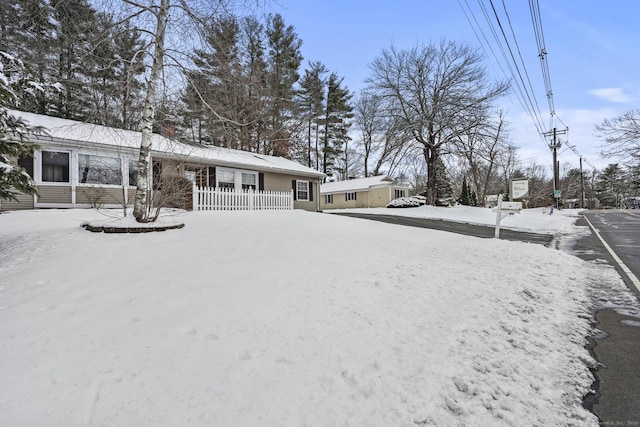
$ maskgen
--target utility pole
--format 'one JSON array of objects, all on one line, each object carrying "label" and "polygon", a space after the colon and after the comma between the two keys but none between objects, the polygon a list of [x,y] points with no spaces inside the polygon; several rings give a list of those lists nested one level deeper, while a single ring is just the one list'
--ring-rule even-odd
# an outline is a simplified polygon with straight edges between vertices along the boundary
[{"label": "utility pole", "polygon": [[580,157],[580,170],[581,190],[581,194],[580,192],[581,198],[580,206],[583,210],[585,207],[585,191],[584,184],[583,163],[583,159],[584,158]]},{"label": "utility pole", "polygon": [[552,136],[552,142],[549,146],[552,151],[553,155],[553,167],[554,175],[553,196],[556,201],[556,208],[559,208],[560,195],[559,192],[559,185],[560,181],[559,172],[560,172],[559,163],[557,159],[557,149],[561,147],[561,142],[557,138],[558,134],[565,134],[569,131],[566,129],[559,131],[554,127],[553,130],[542,134],[547,137]]}]

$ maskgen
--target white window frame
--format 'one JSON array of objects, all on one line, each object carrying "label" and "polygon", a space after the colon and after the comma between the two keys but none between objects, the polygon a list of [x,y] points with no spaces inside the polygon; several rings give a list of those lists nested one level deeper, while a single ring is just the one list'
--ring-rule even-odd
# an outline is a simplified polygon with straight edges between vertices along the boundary
[{"label": "white window frame", "polygon": [[216,169],[216,179],[215,186],[219,188],[219,176],[221,172],[234,173],[234,190],[242,190],[242,184],[243,186],[242,178],[242,174],[253,174],[255,177],[255,183],[256,188],[255,191],[259,191],[259,173],[256,171],[218,167]]},{"label": "white window frame", "polygon": [[[246,171],[240,171],[240,178],[241,184],[240,188],[245,189],[244,187],[245,185],[249,186],[253,186],[253,191],[258,191],[259,189],[259,178],[258,173],[254,172]],[[245,175],[254,177],[254,183],[252,184],[245,184],[244,179]]]},{"label": "white window frame", "polygon": [[[126,186],[132,188],[137,186],[137,168],[139,160],[131,158],[125,157],[123,160],[123,165],[126,165],[126,171],[123,166],[123,172],[124,182]],[[132,171],[131,165],[133,162],[135,165],[136,175],[133,183],[130,182],[131,174],[131,169]]]},{"label": "white window frame", "polygon": [[345,200],[348,201],[355,201],[357,197],[355,190],[354,192],[349,192],[345,193]]},{"label": "white window frame", "polygon": [[334,199],[333,194],[326,194],[325,197],[325,204],[329,205],[334,203]]},{"label": "white window frame", "polygon": [[406,197],[406,190],[404,189],[394,189],[394,193],[395,197],[393,198],[399,198]]},{"label": "white window frame", "polygon": [[[72,185],[74,178],[74,168],[73,164],[75,163],[73,153],[72,151],[68,150],[53,148],[40,149],[34,153],[35,162],[33,167],[37,169],[34,173],[36,175],[37,183],[44,185]],[[68,181],[43,181],[43,152],[50,152],[63,153],[68,155]]]},{"label": "white window frame", "polygon": [[[310,199],[310,183],[309,181],[301,180],[296,180],[296,199],[299,201],[309,201]],[[300,187],[300,183],[306,185],[306,190],[302,189],[301,191]],[[300,194],[306,192],[306,197],[301,197]]]},{"label": "white window frame", "polygon": [[[87,153],[83,152],[79,152],[74,158],[76,160],[74,170],[77,175],[77,184],[83,186],[113,187],[117,187],[118,188],[122,187],[125,180],[124,173],[124,169],[123,165],[126,160],[128,168],[128,159],[123,159],[123,157],[119,156],[113,156],[101,154]],[[81,182],[80,165],[80,156],[85,156],[119,160],[119,166],[120,184],[113,184],[90,182]],[[127,172],[126,181],[128,184],[129,179]]]}]

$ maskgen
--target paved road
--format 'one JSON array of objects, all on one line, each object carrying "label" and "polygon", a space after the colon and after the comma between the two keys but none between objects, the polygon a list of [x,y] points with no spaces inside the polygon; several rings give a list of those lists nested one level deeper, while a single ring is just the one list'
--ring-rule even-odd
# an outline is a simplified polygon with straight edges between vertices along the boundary
[{"label": "paved road", "polygon": [[616,262],[616,267],[621,273],[629,287],[640,293],[640,251],[640,213],[629,210],[602,210],[600,211],[589,211],[584,214],[597,235],[603,239],[610,250],[612,256]]},{"label": "paved road", "polygon": [[[601,419],[601,425],[612,426],[640,426],[640,318],[640,309],[638,305],[626,312],[609,308],[598,310],[595,316],[598,329],[605,332],[596,338],[592,350],[601,367],[595,372],[598,392],[592,399],[586,399],[585,404]],[[615,266],[630,289],[636,291],[633,276],[638,276],[640,265],[640,214],[632,211],[591,211],[583,213],[586,219],[582,225],[590,224],[593,233],[579,240],[574,249],[584,260],[605,259]],[[624,269],[618,265],[616,258],[626,266]]]},{"label": "paved road", "polygon": [[[389,215],[379,215],[348,213],[332,212],[331,215],[339,215],[372,220],[401,225],[433,229],[483,238],[494,238],[495,230],[493,226],[476,225],[442,220],[438,219],[414,218]],[[549,235],[515,231],[501,228],[500,233],[500,238],[506,240],[520,241],[537,243],[549,246],[553,240],[553,236]]]}]

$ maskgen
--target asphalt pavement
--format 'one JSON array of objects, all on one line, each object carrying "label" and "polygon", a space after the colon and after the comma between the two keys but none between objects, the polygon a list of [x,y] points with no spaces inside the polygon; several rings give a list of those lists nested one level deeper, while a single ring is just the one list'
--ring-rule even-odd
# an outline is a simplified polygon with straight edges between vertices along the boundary
[{"label": "asphalt pavement", "polygon": [[[405,217],[390,215],[381,215],[350,213],[333,212],[330,214],[378,221],[388,223],[415,227],[433,229],[482,238],[494,238],[495,230],[494,226],[488,226],[449,221],[438,219],[417,218]],[[546,234],[540,234],[517,231],[502,228],[500,231],[500,238],[506,240],[521,241],[541,244],[549,246],[553,240],[553,236]]]},{"label": "asphalt pavement", "polygon": [[602,426],[640,426],[640,302],[637,278],[640,274],[640,212],[604,210],[584,212],[584,221],[578,225],[589,225],[593,233],[579,240],[574,249],[579,256],[587,260],[604,259],[616,268],[629,289],[635,293],[637,300],[635,306],[611,308],[610,296],[604,295],[602,303],[606,308],[595,306],[595,326],[602,332],[592,340],[590,349],[600,365],[595,372],[597,393],[589,399],[585,399],[586,406],[598,416]]}]

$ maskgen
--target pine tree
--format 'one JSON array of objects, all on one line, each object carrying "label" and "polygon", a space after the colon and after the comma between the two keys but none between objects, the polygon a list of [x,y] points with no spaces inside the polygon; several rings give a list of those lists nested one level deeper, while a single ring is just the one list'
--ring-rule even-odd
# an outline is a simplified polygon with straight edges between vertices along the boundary
[{"label": "pine tree", "polygon": [[[313,167],[312,153],[315,153],[315,168],[319,169],[319,151],[318,147],[319,137],[319,123],[324,107],[326,82],[323,76],[327,71],[326,67],[319,61],[309,62],[309,67],[300,81],[300,87],[299,96],[302,113],[306,127],[307,149],[307,167]],[[313,148],[315,141],[315,151]]]},{"label": "pine tree", "polygon": [[55,37],[51,48],[55,55],[54,79],[61,85],[61,89],[54,101],[54,115],[71,119],[87,120],[91,117],[87,112],[91,103],[87,82],[91,69],[90,51],[93,47],[92,42],[99,39],[98,26],[95,11],[86,0],[51,0],[50,4],[53,9],[53,17],[55,21]]},{"label": "pine tree", "polygon": [[4,70],[12,70],[14,78],[18,75],[23,68],[22,63],[5,52],[0,51],[0,199],[11,199],[16,200],[19,194],[36,194],[35,183],[25,170],[18,164],[19,159],[33,157],[34,145],[26,139],[26,134],[39,132],[34,128],[29,126],[22,120],[11,115],[6,106],[19,104],[18,96],[9,83],[10,81]]},{"label": "pine tree", "polygon": [[475,191],[472,191],[470,195],[470,205],[473,206],[478,206],[478,200],[477,195]]},{"label": "pine tree", "polygon": [[52,10],[46,0],[2,0],[0,4],[0,50],[20,61],[23,65],[19,73],[20,79],[12,78],[11,71],[4,70],[12,82],[11,87],[21,102],[20,108],[24,111],[45,114],[49,112],[49,102],[57,92],[58,85],[52,79],[52,69],[53,57],[51,53],[53,38]]},{"label": "pine tree", "polygon": [[435,165],[436,168],[435,173],[435,184],[436,200],[447,199],[451,199],[453,192],[452,186],[444,163],[440,157],[437,157]]},{"label": "pine tree", "polygon": [[469,188],[468,188],[466,176],[463,179],[462,187],[459,199],[459,203],[462,205],[467,206],[471,205]]},{"label": "pine tree", "polygon": [[267,80],[268,96],[271,107],[264,124],[266,129],[268,142],[264,149],[265,154],[290,157],[292,149],[292,139],[295,124],[291,121],[297,114],[294,98],[295,93],[294,85],[300,77],[298,71],[303,58],[300,50],[302,43],[292,25],[286,26],[280,14],[268,15],[266,28],[268,49],[267,64]]},{"label": "pine tree", "polygon": [[327,82],[327,97],[324,114],[322,121],[324,128],[322,145],[323,163],[323,172],[331,177],[335,165],[335,160],[342,154],[344,145],[350,138],[348,132],[351,122],[353,108],[350,103],[352,95],[347,88],[342,86],[343,78],[339,78],[336,73],[331,73]]}]

